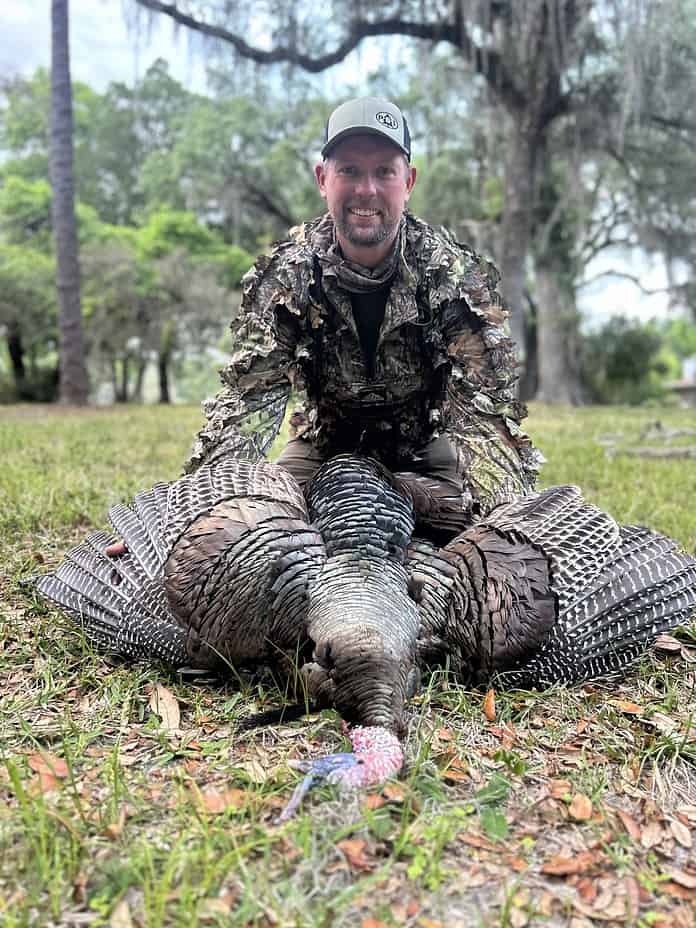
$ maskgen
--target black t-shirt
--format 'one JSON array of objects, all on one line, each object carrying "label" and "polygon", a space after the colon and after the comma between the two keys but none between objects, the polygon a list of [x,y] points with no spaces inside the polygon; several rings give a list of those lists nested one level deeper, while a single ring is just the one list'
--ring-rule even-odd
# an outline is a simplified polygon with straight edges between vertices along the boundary
[{"label": "black t-shirt", "polygon": [[367,292],[350,294],[353,314],[369,379],[374,378],[376,353],[380,329],[384,318],[387,301],[392,282],[391,280],[377,290]]}]

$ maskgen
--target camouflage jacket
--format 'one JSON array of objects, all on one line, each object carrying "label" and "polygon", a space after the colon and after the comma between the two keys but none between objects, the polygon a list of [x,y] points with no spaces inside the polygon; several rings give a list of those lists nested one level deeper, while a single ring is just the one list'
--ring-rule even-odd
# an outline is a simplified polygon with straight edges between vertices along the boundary
[{"label": "camouflage jacket", "polygon": [[469,483],[467,490],[483,511],[532,488],[541,457],[518,425],[526,410],[515,401],[516,363],[513,344],[503,328],[507,313],[496,289],[498,274],[493,266],[449,236],[407,213],[396,277],[392,283],[379,336],[374,376],[368,376],[352,311],[350,294],[340,287],[331,263],[321,260],[333,241],[333,222],[328,214],[291,230],[290,236],[257,262],[245,278],[239,339],[241,346],[222,373],[223,389],[203,405],[208,421],[198,436],[187,467],[191,469],[222,454],[240,454],[256,460],[267,452],[280,428],[291,389],[303,393],[306,400],[306,438],[326,455],[352,451],[374,456],[396,470],[433,438],[446,433],[460,453]]}]

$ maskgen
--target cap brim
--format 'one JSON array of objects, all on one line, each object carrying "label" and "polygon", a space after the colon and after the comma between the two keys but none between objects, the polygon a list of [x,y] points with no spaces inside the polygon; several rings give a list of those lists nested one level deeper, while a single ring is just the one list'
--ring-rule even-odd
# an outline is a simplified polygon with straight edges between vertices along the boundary
[{"label": "cap brim", "polygon": [[399,151],[403,153],[406,157],[410,159],[410,152],[387,134],[376,129],[372,129],[367,127],[359,126],[357,127],[349,127],[336,134],[332,139],[325,144],[321,150],[322,157],[325,158],[335,146],[348,137],[362,135],[371,135],[384,140],[390,143]]}]

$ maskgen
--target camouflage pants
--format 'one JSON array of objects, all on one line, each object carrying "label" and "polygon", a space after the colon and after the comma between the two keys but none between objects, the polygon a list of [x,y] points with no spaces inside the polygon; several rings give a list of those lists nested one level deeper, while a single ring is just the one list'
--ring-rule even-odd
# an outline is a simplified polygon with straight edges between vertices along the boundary
[{"label": "camouflage pants", "polygon": [[[464,486],[464,469],[461,457],[453,443],[445,436],[440,436],[400,463],[402,467],[393,475],[413,500],[417,522],[422,526],[451,534],[461,530],[471,522],[471,514],[465,502],[470,501]],[[292,474],[303,489],[329,456],[322,456],[306,438],[298,437],[289,441],[276,461]]]}]

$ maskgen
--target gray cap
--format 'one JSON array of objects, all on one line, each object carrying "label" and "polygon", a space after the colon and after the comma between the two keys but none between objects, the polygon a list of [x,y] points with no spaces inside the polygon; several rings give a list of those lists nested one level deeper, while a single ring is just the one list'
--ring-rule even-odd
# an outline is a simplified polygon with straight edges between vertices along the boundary
[{"label": "gray cap", "polygon": [[338,143],[349,136],[371,134],[383,137],[392,142],[410,159],[410,135],[405,118],[397,106],[386,99],[373,97],[363,97],[350,100],[336,108],[330,116],[326,125],[325,143],[321,151],[322,156],[326,157],[332,148]]}]

